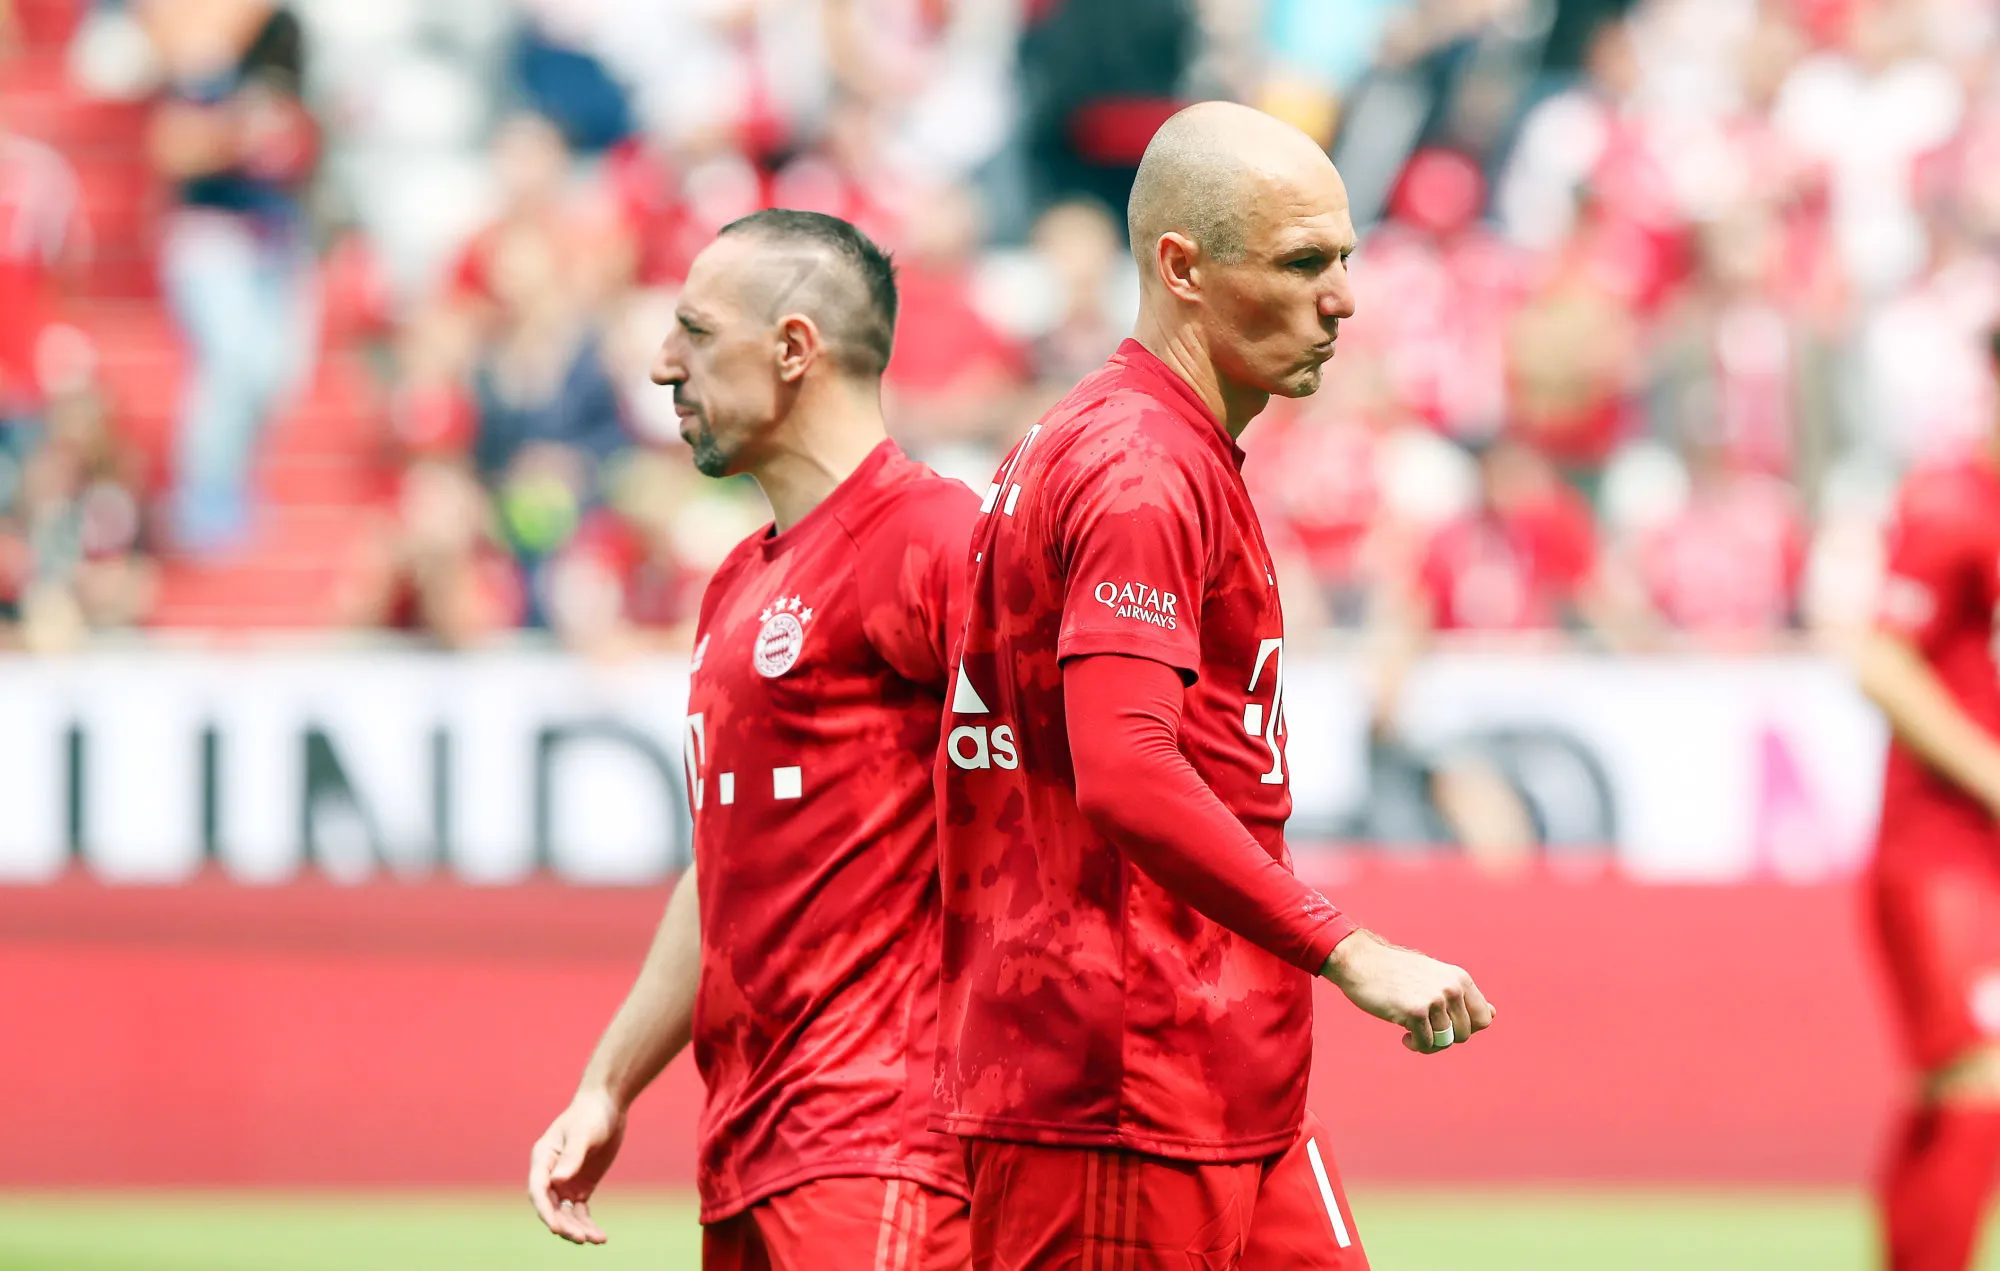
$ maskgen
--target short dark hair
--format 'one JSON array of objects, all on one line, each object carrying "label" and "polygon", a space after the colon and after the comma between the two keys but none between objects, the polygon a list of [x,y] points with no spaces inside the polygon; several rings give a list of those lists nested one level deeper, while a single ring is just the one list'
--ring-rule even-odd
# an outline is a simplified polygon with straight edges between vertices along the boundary
[{"label": "short dark hair", "polygon": [[891,356],[899,301],[892,258],[854,225],[838,217],[811,211],[777,208],[755,212],[724,225],[717,235],[754,234],[776,242],[800,245],[825,252],[859,284],[858,291],[844,298],[851,303],[834,305],[823,320],[834,360],[849,374],[878,377],[885,371]]}]

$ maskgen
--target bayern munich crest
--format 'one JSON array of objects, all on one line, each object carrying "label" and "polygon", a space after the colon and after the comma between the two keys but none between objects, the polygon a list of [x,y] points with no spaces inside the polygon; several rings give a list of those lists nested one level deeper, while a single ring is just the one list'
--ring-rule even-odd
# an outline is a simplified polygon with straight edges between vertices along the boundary
[{"label": "bayern munich crest", "polygon": [[802,607],[801,597],[793,596],[788,598],[781,597],[759,615],[761,626],[752,648],[753,664],[758,673],[766,677],[782,676],[795,665],[802,651],[806,625],[814,615],[811,607]]}]

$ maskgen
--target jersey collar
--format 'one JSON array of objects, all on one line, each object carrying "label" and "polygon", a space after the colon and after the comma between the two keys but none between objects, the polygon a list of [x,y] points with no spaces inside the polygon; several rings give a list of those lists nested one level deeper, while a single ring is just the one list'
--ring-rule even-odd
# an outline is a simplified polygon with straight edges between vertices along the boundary
[{"label": "jersey collar", "polygon": [[1209,438],[1239,470],[1245,459],[1244,451],[1189,383],[1136,339],[1127,338],[1120,345],[1110,361],[1147,382],[1153,389],[1152,395],[1170,407],[1174,413]]},{"label": "jersey collar", "polygon": [[876,476],[900,451],[893,439],[885,439],[864,458],[861,463],[801,519],[782,532],[775,531],[775,521],[766,524],[758,538],[759,547],[766,560],[772,559],[793,542],[809,537],[813,527],[837,515],[839,507],[853,498],[855,492],[872,484]]}]

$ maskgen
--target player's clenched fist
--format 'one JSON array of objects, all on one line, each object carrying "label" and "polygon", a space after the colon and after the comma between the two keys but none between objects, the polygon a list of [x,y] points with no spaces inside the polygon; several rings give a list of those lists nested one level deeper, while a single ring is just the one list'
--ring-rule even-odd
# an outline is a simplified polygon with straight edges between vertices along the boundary
[{"label": "player's clenched fist", "polygon": [[1496,1013],[1466,971],[1412,950],[1395,946],[1364,930],[1353,933],[1336,946],[1321,972],[1361,1010],[1405,1028],[1404,1046],[1419,1053],[1436,1053],[1491,1025]]},{"label": "player's clenched fist", "polygon": [[588,1213],[588,1201],[618,1153],[625,1127],[625,1112],[608,1093],[579,1092],[568,1108],[550,1126],[532,1149],[529,1195],[539,1217],[553,1233],[575,1243],[602,1244],[608,1239]]}]

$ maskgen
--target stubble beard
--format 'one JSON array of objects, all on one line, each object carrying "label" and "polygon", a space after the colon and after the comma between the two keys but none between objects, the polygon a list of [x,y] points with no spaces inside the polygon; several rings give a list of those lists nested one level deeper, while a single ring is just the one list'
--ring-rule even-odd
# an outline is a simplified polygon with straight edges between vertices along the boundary
[{"label": "stubble beard", "polygon": [[1276,391],[1276,395],[1296,400],[1311,396],[1319,390],[1323,382],[1324,370],[1323,365],[1313,365],[1299,370],[1284,380]]},{"label": "stubble beard", "polygon": [[705,415],[697,414],[694,435],[690,442],[694,467],[704,475],[713,478],[718,478],[727,474],[731,456],[720,446],[709,426]]}]

